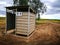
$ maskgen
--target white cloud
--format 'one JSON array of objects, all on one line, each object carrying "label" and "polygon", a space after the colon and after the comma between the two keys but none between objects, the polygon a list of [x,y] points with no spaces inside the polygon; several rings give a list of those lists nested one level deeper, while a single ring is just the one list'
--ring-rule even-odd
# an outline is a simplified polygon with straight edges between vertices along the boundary
[{"label": "white cloud", "polygon": [[6,8],[4,7],[10,6],[14,3],[12,1],[14,0],[0,0],[0,17],[4,17],[6,16],[2,14],[6,14],[1,12],[2,11],[6,11]]},{"label": "white cloud", "polygon": [[2,1],[0,1],[0,4],[6,4],[6,2]]},{"label": "white cloud", "polygon": [[50,3],[48,2],[52,3],[56,1],[57,0],[41,0],[41,2],[47,3],[45,2]]},{"label": "white cloud", "polygon": [[56,2],[56,0],[41,0],[41,2],[42,2],[46,5],[48,9],[52,8],[52,5],[51,7],[52,3]]},{"label": "white cloud", "polygon": [[53,8],[56,10],[60,10],[60,7],[56,7],[58,8]]},{"label": "white cloud", "polygon": [[57,0],[46,0],[52,3],[56,1]]},{"label": "white cloud", "polygon": [[60,19],[60,14],[56,14],[50,15],[49,14],[47,15],[43,14],[45,15],[41,15],[41,19]]},{"label": "white cloud", "polygon": [[6,1],[0,1],[0,5],[5,6],[9,6],[13,4]]},{"label": "white cloud", "polygon": [[14,0],[0,0],[0,10],[2,11],[6,11],[6,7],[5,9],[6,6],[11,6],[12,5],[12,1]]},{"label": "white cloud", "polygon": [[52,9],[54,7],[47,5],[47,9]]},{"label": "white cloud", "polygon": [[60,8],[60,7],[56,8],[58,7],[53,7],[53,3],[54,4],[58,3],[57,0],[41,0],[41,2],[42,2],[47,6],[47,10],[46,14],[56,14],[54,13],[59,12]]},{"label": "white cloud", "polygon": [[6,4],[6,6],[12,6],[12,4]]},{"label": "white cloud", "polygon": [[6,15],[4,15],[0,14],[0,17],[6,17]]}]

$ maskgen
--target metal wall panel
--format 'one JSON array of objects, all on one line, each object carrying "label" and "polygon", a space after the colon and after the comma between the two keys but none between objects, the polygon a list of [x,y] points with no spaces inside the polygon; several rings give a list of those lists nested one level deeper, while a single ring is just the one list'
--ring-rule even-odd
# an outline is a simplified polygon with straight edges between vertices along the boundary
[{"label": "metal wall panel", "polygon": [[7,30],[15,29],[15,14],[9,13],[7,11]]}]

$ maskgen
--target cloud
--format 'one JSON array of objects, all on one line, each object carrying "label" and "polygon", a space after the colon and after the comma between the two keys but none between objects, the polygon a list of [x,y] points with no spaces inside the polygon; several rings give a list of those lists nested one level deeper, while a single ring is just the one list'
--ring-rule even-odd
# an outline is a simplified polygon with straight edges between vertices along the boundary
[{"label": "cloud", "polygon": [[9,6],[13,5],[12,4],[12,0],[0,0],[0,15],[3,16],[1,15],[6,15],[6,8],[4,7]]},{"label": "cloud", "polygon": [[41,0],[45,5],[46,3],[47,8],[47,12],[45,13],[49,14],[53,14],[60,13],[60,0]]},{"label": "cloud", "polygon": [[50,15],[52,14],[46,15],[41,15],[41,19],[60,19],[60,18],[59,14],[60,15],[60,13],[58,14],[56,14]]},{"label": "cloud", "polygon": [[6,15],[0,14],[0,17],[6,17]]},{"label": "cloud", "polygon": [[4,11],[0,10],[0,14],[3,15],[1,14],[5,15],[7,13]]},{"label": "cloud", "polygon": [[60,7],[60,0],[56,0],[56,2],[51,5],[54,7]]},{"label": "cloud", "polygon": [[6,2],[2,1],[0,1],[0,4],[6,4]]},{"label": "cloud", "polygon": [[0,17],[5,17],[6,15],[6,8],[4,7],[8,6],[12,6],[13,4],[13,0],[0,0]]},{"label": "cloud", "polygon": [[41,0],[47,7],[47,12],[45,14],[41,15],[41,18],[48,19],[60,19],[60,0]]},{"label": "cloud", "polygon": [[[6,12],[5,14],[6,8],[4,7],[8,6],[12,6],[13,4],[13,0],[0,0],[0,13],[1,15],[6,14]],[[3,12],[3,13],[2,14],[2,12]]]}]

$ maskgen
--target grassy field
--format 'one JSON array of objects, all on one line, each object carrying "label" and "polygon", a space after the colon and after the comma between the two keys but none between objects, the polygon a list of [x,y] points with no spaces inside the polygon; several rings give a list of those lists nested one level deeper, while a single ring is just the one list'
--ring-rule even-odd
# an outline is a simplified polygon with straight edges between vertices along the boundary
[{"label": "grassy field", "polygon": [[5,29],[5,25],[6,21],[5,22],[5,17],[0,17],[0,31]]},{"label": "grassy field", "polygon": [[42,24],[51,22],[56,23],[60,23],[60,20],[54,19],[43,19],[37,20],[36,18],[36,24]]},{"label": "grassy field", "polygon": [[0,17],[0,25],[3,24],[5,24],[5,17]]}]

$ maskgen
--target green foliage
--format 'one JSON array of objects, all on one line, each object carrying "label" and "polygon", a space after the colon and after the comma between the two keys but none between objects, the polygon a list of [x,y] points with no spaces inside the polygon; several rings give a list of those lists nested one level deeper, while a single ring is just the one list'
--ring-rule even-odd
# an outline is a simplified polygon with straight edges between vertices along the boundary
[{"label": "green foliage", "polygon": [[[42,10],[43,10],[44,3],[43,3],[39,0],[33,0],[29,3],[32,5],[30,6],[34,8],[33,9],[37,12],[35,13],[40,13],[41,11]],[[41,10],[38,10],[39,9]]]},{"label": "green foliage", "polygon": [[20,0],[19,3],[19,5],[24,5],[22,6],[27,5],[28,5],[28,0]]},{"label": "green foliage", "polygon": [[[31,2],[30,0],[30,5],[36,12],[37,13],[38,13],[38,9],[39,7],[42,11],[42,7],[45,5],[39,0],[32,0]],[[40,11],[39,10],[39,12],[40,12]]]},{"label": "green foliage", "polygon": [[34,0],[30,1],[30,6],[35,10],[38,15],[38,21],[40,18],[40,14],[38,13],[40,13],[44,14],[42,13],[46,12],[46,5],[43,4],[45,3],[43,3],[39,0]]},{"label": "green foliage", "polygon": [[14,3],[13,4],[17,6],[24,5],[22,6],[27,5],[28,5],[28,0],[13,0]]}]

